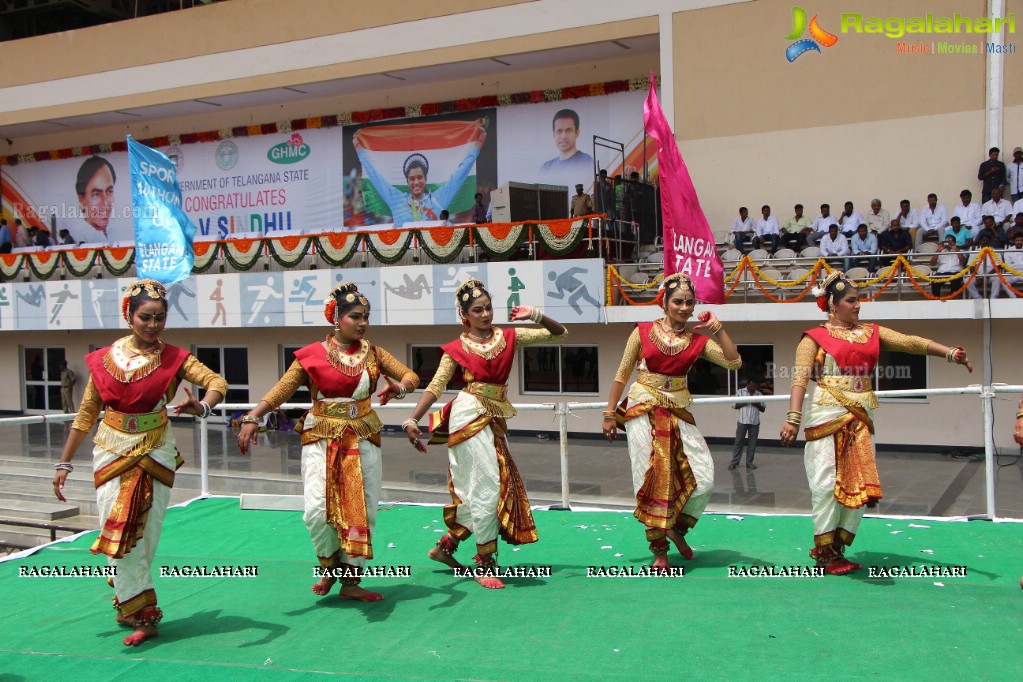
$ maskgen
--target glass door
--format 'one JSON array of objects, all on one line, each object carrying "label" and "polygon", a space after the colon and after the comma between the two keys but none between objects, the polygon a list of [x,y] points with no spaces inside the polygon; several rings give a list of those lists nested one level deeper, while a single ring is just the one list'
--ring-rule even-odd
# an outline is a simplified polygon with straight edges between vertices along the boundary
[{"label": "glass door", "polygon": [[62,411],[60,392],[60,365],[67,358],[64,347],[31,346],[33,347],[22,347],[23,385],[22,403],[26,414],[39,414]]}]

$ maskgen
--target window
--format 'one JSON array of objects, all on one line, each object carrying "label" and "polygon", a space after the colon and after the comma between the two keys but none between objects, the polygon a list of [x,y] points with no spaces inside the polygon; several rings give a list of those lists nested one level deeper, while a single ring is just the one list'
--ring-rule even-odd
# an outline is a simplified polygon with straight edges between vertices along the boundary
[{"label": "window", "polygon": [[772,395],[774,391],[774,352],[773,345],[761,345],[737,345],[743,364],[739,369],[731,371],[702,359],[698,359],[690,371],[688,378],[688,387],[692,395],[734,395],[738,389],[744,387],[746,377],[751,374],[760,380],[759,390],[765,395]]},{"label": "window", "polygon": [[60,365],[66,358],[64,347],[22,347],[22,393],[24,411],[29,414],[38,414],[62,409],[60,381]]},{"label": "window", "polygon": [[[291,366],[295,358],[295,353],[304,346],[292,345],[282,345],[280,348],[280,375],[282,376]],[[287,402],[292,403],[311,403],[312,399],[308,387],[302,385]]]},{"label": "window", "polygon": [[[195,351],[196,358],[213,371],[223,376],[228,384],[228,392],[224,402],[233,403],[250,403],[248,380],[248,347],[218,346],[196,346]],[[205,394],[205,390],[197,387],[194,392],[199,399]]]},{"label": "window", "polygon": [[560,393],[599,394],[598,350],[596,345],[565,345],[559,346],[539,345],[523,348],[521,356],[520,369],[524,393]]},{"label": "window", "polygon": [[[433,379],[439,366],[440,360],[443,354],[442,346],[434,345],[410,345],[409,350],[409,366],[420,378],[419,390],[424,389]],[[465,387],[461,374],[457,371],[446,387],[445,391],[458,391]]]},{"label": "window", "polygon": [[[876,390],[901,390],[924,389],[928,387],[927,367],[927,356],[881,350],[875,370],[875,378]],[[927,396],[907,396],[898,398],[890,398],[887,400],[900,400],[927,401]]]}]

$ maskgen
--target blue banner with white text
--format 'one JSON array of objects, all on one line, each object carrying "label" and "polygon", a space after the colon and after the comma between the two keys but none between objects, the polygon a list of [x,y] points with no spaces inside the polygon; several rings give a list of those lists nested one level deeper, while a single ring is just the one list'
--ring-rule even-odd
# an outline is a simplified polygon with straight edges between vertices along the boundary
[{"label": "blue banner with white text", "polygon": [[135,230],[135,251],[136,271],[139,278],[152,278],[166,285],[181,281],[190,276],[194,261],[193,240],[197,229],[182,208],[182,194],[176,171],[175,163],[162,153],[137,142],[129,135],[127,139]]}]

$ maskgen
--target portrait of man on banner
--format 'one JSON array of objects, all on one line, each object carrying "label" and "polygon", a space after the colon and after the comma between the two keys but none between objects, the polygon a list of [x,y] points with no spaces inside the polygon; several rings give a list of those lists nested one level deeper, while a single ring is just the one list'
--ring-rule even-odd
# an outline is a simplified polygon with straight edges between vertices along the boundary
[{"label": "portrait of man on banner", "polygon": [[439,221],[441,211],[447,210],[453,223],[467,222],[477,191],[487,196],[497,185],[496,129],[494,108],[449,115],[345,127],[343,131],[344,203],[344,225],[352,228],[392,223],[398,227],[406,223]]}]

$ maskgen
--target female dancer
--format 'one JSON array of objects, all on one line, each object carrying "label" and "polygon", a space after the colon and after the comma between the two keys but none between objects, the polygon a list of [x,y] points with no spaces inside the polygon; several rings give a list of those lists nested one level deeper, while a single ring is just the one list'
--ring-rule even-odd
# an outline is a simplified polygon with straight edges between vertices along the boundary
[{"label": "female dancer", "polygon": [[863,567],[844,558],[844,548],[852,543],[866,507],[874,507],[882,495],[875,459],[873,440],[873,411],[878,404],[873,391],[872,379],[880,350],[945,357],[948,362],[964,365],[972,373],[972,366],[961,346],[948,347],[921,337],[904,335],[876,324],[860,324],[860,303],[858,286],[841,271],[833,271],[815,291],[818,306],[829,315],[827,323],[806,331],[797,347],[792,379],[790,408],[780,434],[781,444],[786,447],[794,444],[803,415],[801,411],[808,381],[814,379],[818,386],[806,418],[804,463],[811,492],[814,527],[814,546],[809,555],[830,575],[840,575]]},{"label": "female dancer", "polygon": [[437,221],[442,210],[449,209],[449,205],[472,170],[487,137],[486,129],[479,122],[473,146],[446,182],[431,192],[428,187],[429,162],[424,154],[416,152],[407,157],[402,168],[408,187],[408,193],[396,189],[376,168],[365,151],[361,136],[358,131],[354,137],[353,143],[364,172],[381,198],[388,204],[395,227],[414,221]]},{"label": "female dancer", "polygon": [[190,414],[206,418],[227,392],[226,382],[185,350],[166,344],[159,338],[166,325],[167,303],[166,289],[157,281],[145,278],[129,285],[122,301],[122,313],[133,333],[85,357],[91,375],[58,464],[52,484],[58,500],[65,501],[61,491],[67,476],[73,470],[72,459],[97,420],[100,410],[106,409],[94,440],[93,465],[100,519],[106,519],[91,552],[106,554],[117,575],[112,580],[116,618],[120,624],[134,628],[134,632],[123,640],[126,645],[136,645],[159,634],[157,626],[163,615],[153,586],[151,569],[177,469],[183,464],[170,429],[165,408],[181,383],[201,385],[207,390],[202,402],[195,399],[186,385],[186,400],[173,407],[175,415]]},{"label": "female dancer", "polygon": [[[243,454],[255,442],[261,417],[286,402],[300,386],[308,386],[315,403],[294,428],[301,436],[305,512],[303,518],[323,570],[322,577],[311,588],[316,595],[327,595],[338,578],[341,583],[340,598],[370,602],[384,599],[382,595],[359,586],[365,561],[373,557],[371,540],[381,491],[380,419],[371,407],[371,396],[382,374],[388,384],[378,395],[383,405],[395,396],[400,399],[418,386],[419,377],[385,350],[364,339],[370,316],[370,304],[351,282],[343,282],[329,294],[324,315],[336,330],[324,340],[299,349],[290,368],[254,409],[242,417],[238,445]],[[399,380],[397,385],[387,377]]]},{"label": "female dancer", "polygon": [[[693,402],[687,386],[687,374],[699,357],[730,370],[740,368],[741,360],[736,347],[712,311],[704,311],[699,316],[700,322],[690,330],[686,325],[695,308],[695,291],[691,278],[677,272],[664,278],[657,299],[666,316],[655,322],[638,323],[628,340],[623,358],[611,387],[607,410],[603,414],[602,431],[611,443],[615,439],[616,413],[626,432],[637,500],[635,515],[645,526],[655,569],[668,569],[667,555],[669,538],[684,558],[693,559],[693,553],[684,536],[696,523],[709,501],[713,488],[713,462],[707,445],[687,407]],[[624,388],[634,369],[640,372],[626,399],[619,405]],[[697,335],[692,331],[705,331],[707,335]]]},{"label": "female dancer", "polygon": [[568,333],[561,324],[544,315],[538,307],[516,306],[509,316],[511,321],[530,320],[542,326],[542,330],[518,327],[500,328],[492,326],[493,308],[490,296],[481,280],[469,279],[456,290],[456,300],[462,323],[469,328],[458,339],[443,346],[444,353],[436,373],[410,417],[402,425],[414,446],[421,449],[419,421],[442,393],[457,369],[467,386],[442,409],[433,431],[431,442],[447,442],[449,458],[449,484],[453,503],[445,507],[444,519],[449,530],[429,553],[429,558],[455,568],[464,568],[452,557],[459,543],[475,533],[477,537],[475,562],[479,568],[476,579],[485,588],[500,589],[505,584],[493,574],[499,572],[496,562],[498,532],[510,544],[527,544],[538,539],[525,490],[508,449],[506,419],[517,414],[507,399],[507,382],[517,348],[561,339]]}]

